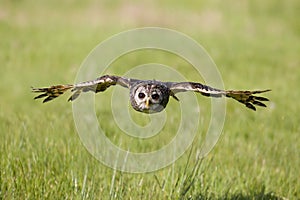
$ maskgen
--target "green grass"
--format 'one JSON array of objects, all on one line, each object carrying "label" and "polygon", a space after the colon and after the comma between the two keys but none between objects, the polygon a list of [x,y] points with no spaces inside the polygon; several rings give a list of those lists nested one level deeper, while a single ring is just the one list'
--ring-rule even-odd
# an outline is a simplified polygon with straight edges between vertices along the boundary
[{"label": "green grass", "polygon": [[[188,4],[178,1],[149,2],[137,1],[126,3],[119,1],[87,1],[81,2],[73,1],[10,1],[2,0],[0,10],[0,60],[1,66],[0,81],[0,199],[134,199],[216,199],[299,199],[300,178],[299,99],[300,71],[299,67],[300,37],[299,2],[295,0],[283,1],[252,1],[248,3],[244,1],[203,1]],[[46,105],[32,100],[34,95],[30,93],[30,86],[45,86],[58,83],[72,83],[82,62],[90,51],[99,43],[112,35],[125,30],[143,26],[159,26],[174,29],[188,34],[205,47],[218,66],[227,89],[259,89],[272,88],[272,92],[265,94],[272,100],[267,108],[253,112],[232,101],[227,101],[226,121],[221,138],[212,152],[202,160],[196,160],[197,143],[172,165],[156,172],[141,174],[122,173],[106,167],[90,155],[83,146],[76,131],[73,119],[71,104],[65,102],[68,97],[62,97]],[[201,79],[192,71],[181,70],[187,63],[164,52],[149,52],[145,51],[123,57],[112,64],[114,73],[123,73],[132,66],[150,62],[158,62],[172,66],[194,81]],[[161,146],[160,141],[167,142],[172,138],[172,132],[177,127],[169,124],[165,135],[142,147],[136,142],[133,147],[136,151],[146,151]],[[119,130],[107,119],[107,131],[115,134]],[[202,115],[204,127],[198,135],[204,134],[209,119]],[[209,100],[199,96],[199,102],[203,107],[209,104]],[[117,134],[108,136],[117,143],[121,140]],[[98,110],[97,115],[107,111],[105,107]],[[117,68],[124,65],[129,67],[118,71]],[[99,94],[99,100],[107,96]],[[126,141],[126,137],[122,136],[122,140]],[[203,108],[204,112],[210,109]]]}]

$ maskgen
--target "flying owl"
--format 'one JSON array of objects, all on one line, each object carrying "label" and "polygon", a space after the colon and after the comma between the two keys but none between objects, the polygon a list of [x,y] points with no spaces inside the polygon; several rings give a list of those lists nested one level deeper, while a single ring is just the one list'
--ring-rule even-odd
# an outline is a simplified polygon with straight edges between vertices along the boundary
[{"label": "flying owl", "polygon": [[223,97],[221,96],[232,98],[249,108],[255,111],[257,106],[266,107],[263,101],[269,101],[267,98],[254,95],[258,94],[270,91],[270,90],[243,91],[233,90],[221,90],[196,82],[164,82],[153,80],[142,80],[127,78],[111,75],[105,75],[93,80],[76,84],[58,85],[41,88],[32,88],[32,92],[42,93],[34,98],[35,99],[44,98],[43,103],[53,100],[67,91],[71,90],[72,94],[68,101],[73,101],[83,92],[87,92],[91,91],[96,93],[105,91],[108,88],[113,85],[119,85],[129,89],[129,93],[131,105],[136,111],[146,113],[154,113],[162,111],[167,105],[169,101],[169,97],[173,97],[175,100],[180,101],[175,95],[180,92],[186,92],[188,91],[197,92],[205,96],[212,97]]}]

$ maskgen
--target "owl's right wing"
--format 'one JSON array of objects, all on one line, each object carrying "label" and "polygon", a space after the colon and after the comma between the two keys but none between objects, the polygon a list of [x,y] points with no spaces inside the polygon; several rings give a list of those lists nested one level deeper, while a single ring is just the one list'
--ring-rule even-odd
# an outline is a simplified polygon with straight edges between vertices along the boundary
[{"label": "owl's right wing", "polygon": [[267,98],[259,96],[255,96],[255,94],[257,94],[267,92],[271,90],[260,90],[250,91],[228,90],[222,90],[211,87],[200,83],[190,82],[170,82],[169,81],[168,86],[174,95],[179,92],[183,92],[190,91],[197,92],[205,96],[214,97],[221,97],[223,96],[235,99],[237,101],[243,104],[247,107],[253,110],[256,110],[255,105],[265,107],[267,106],[261,101],[270,101]]},{"label": "owl's right wing", "polygon": [[72,94],[68,101],[72,101],[76,99],[81,93],[82,92],[86,92],[90,91],[95,92],[95,93],[104,91],[111,86],[117,84],[122,86],[126,88],[130,88],[130,79],[117,76],[105,75],[93,80],[84,82],[72,85],[73,84],[61,85],[57,85],[48,87],[40,88],[32,88],[32,92],[39,93],[43,93],[33,98],[36,99],[46,97],[43,101],[43,103],[47,102],[61,95],[68,90],[71,90]]}]

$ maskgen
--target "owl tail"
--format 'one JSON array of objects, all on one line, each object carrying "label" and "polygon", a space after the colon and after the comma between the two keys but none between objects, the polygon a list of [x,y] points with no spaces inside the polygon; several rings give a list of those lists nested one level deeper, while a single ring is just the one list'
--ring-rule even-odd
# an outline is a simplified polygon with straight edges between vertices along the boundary
[{"label": "owl tail", "polygon": [[272,91],[268,89],[269,90],[246,91],[239,91],[231,90],[225,91],[225,93],[226,97],[230,97],[245,105],[247,107],[255,111],[256,109],[255,105],[263,107],[268,107],[262,102],[265,101],[269,101],[269,99],[264,97],[259,96],[255,96],[255,94],[258,94],[270,91]]},{"label": "owl tail", "polygon": [[[56,98],[66,92],[66,91],[71,89],[74,88],[74,85],[57,85],[55,86],[48,87],[42,88],[32,88],[32,92],[37,93],[42,93],[34,98],[34,99],[38,99],[41,98],[46,97],[43,101],[43,103],[50,101]],[[79,94],[74,98],[73,96],[77,93],[75,92],[69,99],[69,101],[74,99],[79,96]]]}]

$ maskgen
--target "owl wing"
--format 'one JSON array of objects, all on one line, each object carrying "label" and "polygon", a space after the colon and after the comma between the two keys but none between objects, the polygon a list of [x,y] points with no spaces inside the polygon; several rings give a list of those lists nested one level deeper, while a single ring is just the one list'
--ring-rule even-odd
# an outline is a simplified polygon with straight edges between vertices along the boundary
[{"label": "owl wing", "polygon": [[222,90],[211,87],[200,83],[190,82],[180,82],[178,83],[168,83],[170,89],[174,95],[179,92],[182,92],[191,91],[200,93],[205,96],[214,97],[221,97],[223,96],[235,99],[237,101],[243,104],[247,107],[255,111],[256,109],[255,105],[258,106],[266,107],[266,105],[262,102],[266,101],[270,101],[267,98],[259,96],[255,96],[255,94],[258,94],[270,91],[269,89],[267,90],[244,91],[232,90]]},{"label": "owl wing", "polygon": [[76,99],[81,93],[82,92],[86,92],[91,91],[96,93],[98,92],[102,92],[104,91],[111,86],[117,84],[122,86],[126,88],[129,88],[130,84],[130,79],[125,78],[117,76],[104,75],[94,80],[84,82],[76,84],[58,85],[48,87],[40,88],[32,88],[32,92],[38,93],[42,93],[33,99],[37,99],[45,97],[43,101],[43,103],[50,101],[66,92],[66,91],[71,90],[72,94],[68,101],[72,101]]}]

